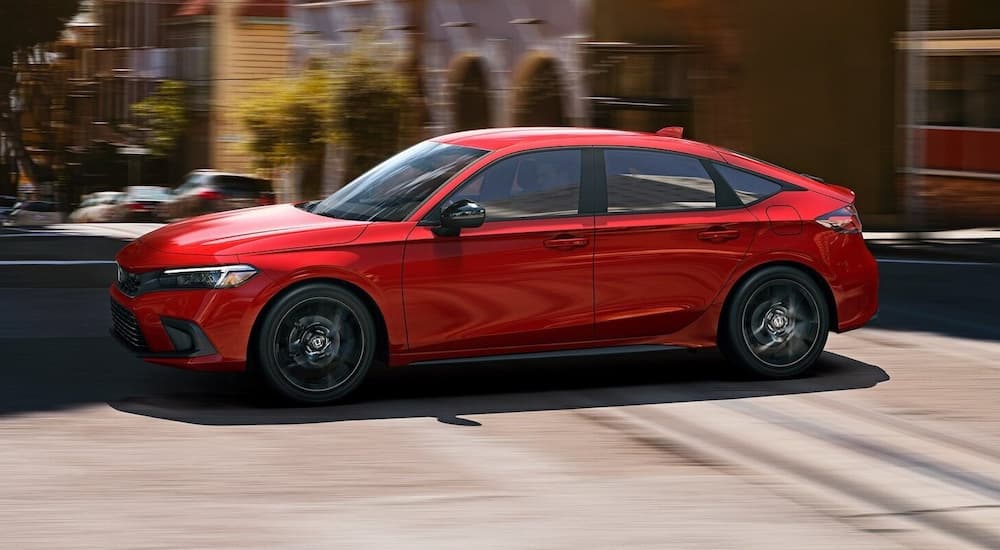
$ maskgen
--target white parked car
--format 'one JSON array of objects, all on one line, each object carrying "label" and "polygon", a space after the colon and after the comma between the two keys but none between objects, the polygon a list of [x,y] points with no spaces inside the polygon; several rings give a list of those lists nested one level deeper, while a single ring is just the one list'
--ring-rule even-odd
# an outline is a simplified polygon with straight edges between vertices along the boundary
[{"label": "white parked car", "polygon": [[116,191],[106,191],[94,193],[84,197],[79,207],[70,214],[69,221],[74,223],[95,222],[109,222],[116,221],[117,205],[121,204],[127,193]]}]

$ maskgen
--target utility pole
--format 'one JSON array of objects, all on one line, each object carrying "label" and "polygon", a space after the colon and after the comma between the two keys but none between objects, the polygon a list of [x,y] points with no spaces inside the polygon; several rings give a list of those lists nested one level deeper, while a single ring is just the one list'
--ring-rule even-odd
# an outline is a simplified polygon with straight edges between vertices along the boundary
[{"label": "utility pole", "polygon": [[921,195],[921,180],[922,176],[919,172],[924,163],[924,143],[922,126],[926,121],[926,100],[927,64],[925,55],[919,46],[928,29],[929,19],[929,0],[909,0],[907,7],[907,22],[908,34],[911,39],[909,46],[905,51],[906,58],[905,99],[905,114],[904,127],[905,131],[904,202],[903,207],[904,219],[907,229],[914,231],[913,238],[919,238],[919,230],[923,230],[925,221],[924,201]]}]

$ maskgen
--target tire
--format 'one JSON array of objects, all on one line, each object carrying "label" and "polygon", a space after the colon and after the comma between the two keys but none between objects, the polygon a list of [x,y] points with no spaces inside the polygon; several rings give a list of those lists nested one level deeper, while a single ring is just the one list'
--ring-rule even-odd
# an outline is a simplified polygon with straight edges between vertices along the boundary
[{"label": "tire", "polygon": [[285,400],[300,404],[328,404],[345,398],[359,386],[369,371],[375,355],[376,333],[372,314],[361,300],[351,292],[337,286],[322,284],[310,284],[295,289],[281,297],[267,309],[256,336],[253,371],[267,386]]},{"label": "tire", "polygon": [[745,372],[757,378],[781,379],[802,376],[813,367],[825,347],[830,323],[829,307],[824,294],[815,281],[807,274],[793,267],[777,266],[767,268],[755,273],[736,287],[720,321],[719,348],[731,363]]}]

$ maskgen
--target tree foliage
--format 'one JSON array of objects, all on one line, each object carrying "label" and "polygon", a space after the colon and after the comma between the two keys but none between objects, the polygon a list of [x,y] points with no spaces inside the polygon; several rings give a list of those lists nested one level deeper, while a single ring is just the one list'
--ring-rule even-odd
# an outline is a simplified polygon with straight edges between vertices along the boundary
[{"label": "tree foliage", "polygon": [[[17,81],[14,70],[16,57],[25,58],[25,53],[38,44],[56,40],[65,24],[79,9],[79,0],[46,0],[42,2],[30,1],[4,0],[0,4],[0,127],[4,132],[3,138],[6,144],[22,166],[30,179],[38,181],[37,168],[24,146],[20,121],[12,110],[11,95]],[[22,102],[28,98],[21,98]]]},{"label": "tree foliage", "polygon": [[347,181],[394,153],[409,140],[413,123],[408,106],[410,95],[406,79],[387,66],[379,50],[371,46],[371,40],[363,38],[355,45],[352,55],[338,62],[316,63],[300,75],[264,83],[255,88],[250,99],[242,105],[242,120],[250,135],[250,147],[260,167],[276,167],[295,163],[316,164],[322,160],[325,144],[333,143],[345,149],[347,163],[345,177]]},{"label": "tree foliage", "polygon": [[79,0],[47,0],[41,1],[7,0],[0,3],[0,67],[10,67],[13,62],[13,53],[30,48],[40,43],[53,41],[58,38],[66,22],[78,11]]},{"label": "tree foliage", "polygon": [[133,113],[139,118],[143,120],[149,132],[146,144],[154,154],[164,156],[168,155],[174,151],[188,123],[184,83],[177,81],[168,81],[161,83],[156,92],[131,106]]},{"label": "tree foliage", "polygon": [[346,180],[351,180],[397,151],[408,138],[413,126],[412,110],[409,106],[411,95],[407,80],[394,71],[385,68],[384,63],[367,47],[357,49],[338,73],[333,111],[337,113],[332,130],[336,141],[347,148],[348,154]]},{"label": "tree foliage", "polygon": [[332,114],[332,87],[330,75],[326,70],[313,68],[298,76],[264,82],[254,88],[250,99],[242,105],[242,120],[250,134],[249,146],[259,167],[271,168],[293,163],[312,160],[322,153],[323,144],[329,140],[329,124]]}]

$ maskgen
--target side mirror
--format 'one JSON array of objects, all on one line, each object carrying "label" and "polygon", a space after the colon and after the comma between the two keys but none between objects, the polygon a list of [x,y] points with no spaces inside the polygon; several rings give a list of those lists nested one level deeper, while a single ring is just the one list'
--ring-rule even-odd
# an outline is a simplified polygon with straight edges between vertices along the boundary
[{"label": "side mirror", "polygon": [[452,204],[443,209],[440,216],[440,221],[441,225],[435,229],[435,233],[442,236],[457,236],[463,228],[471,228],[480,227],[486,221],[486,209],[477,203],[467,199],[463,199]]}]

